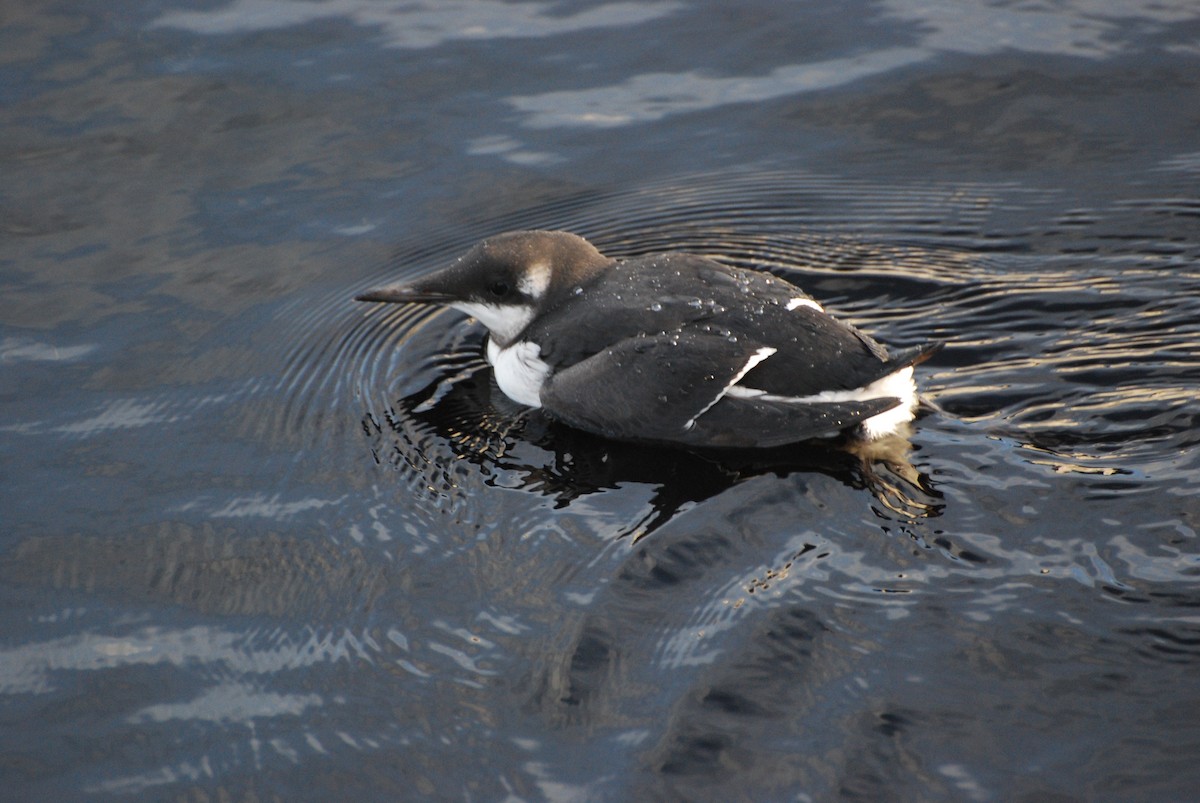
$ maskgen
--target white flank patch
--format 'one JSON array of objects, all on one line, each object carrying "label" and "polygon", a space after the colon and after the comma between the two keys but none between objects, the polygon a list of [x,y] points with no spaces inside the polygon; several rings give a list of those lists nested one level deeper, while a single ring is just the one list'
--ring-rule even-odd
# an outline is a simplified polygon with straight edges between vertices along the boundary
[{"label": "white flank patch", "polygon": [[518,290],[524,294],[538,300],[542,298],[549,286],[551,279],[551,271],[550,266],[544,263],[537,263],[530,266],[518,282]]},{"label": "white flank patch", "polygon": [[823,307],[812,299],[801,297],[794,297],[787,302],[786,306],[786,310],[791,311],[802,306],[808,307],[819,312],[824,312]]},{"label": "white flank patch", "polygon": [[863,387],[846,391],[826,391],[803,397],[775,395],[759,389],[739,387],[728,388],[726,393],[733,398],[754,398],[768,401],[792,404],[810,404],[832,402],[863,401],[878,398],[894,397],[900,400],[900,405],[863,421],[862,425],[868,437],[874,439],[894,432],[900,425],[913,419],[918,402],[912,366],[908,366]]},{"label": "white flank patch", "polygon": [[778,351],[771,347],[762,347],[755,351],[749,358],[743,367],[730,381],[712,401],[702,409],[692,418],[685,423],[683,429],[688,431],[695,425],[696,421],[730,392],[738,390],[735,386],[747,373],[760,363]]},{"label": "white flank patch", "polygon": [[455,302],[452,307],[477,319],[486,326],[494,338],[506,343],[511,342],[529,323],[535,315],[533,307],[528,305],[497,305],[472,302]]},{"label": "white flank patch", "polygon": [[500,388],[507,396],[518,403],[537,408],[541,408],[540,391],[550,372],[550,366],[540,359],[540,345],[525,341],[519,342],[507,347],[500,347],[493,339],[489,338],[487,349],[488,361],[492,364],[495,377]]}]

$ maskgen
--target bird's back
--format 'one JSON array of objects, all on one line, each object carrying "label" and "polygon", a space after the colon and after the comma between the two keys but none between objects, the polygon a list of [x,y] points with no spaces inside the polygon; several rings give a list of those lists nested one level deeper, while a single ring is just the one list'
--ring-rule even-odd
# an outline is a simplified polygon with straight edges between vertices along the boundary
[{"label": "bird's back", "polygon": [[695,254],[668,254],[620,262],[534,321],[523,338],[539,343],[542,357],[554,370],[564,369],[629,338],[679,335],[726,338],[734,352],[742,349],[733,345],[775,348],[775,354],[755,367],[744,383],[777,395],[806,396],[829,390],[850,390],[877,380],[887,364],[887,352],[865,334],[823,313],[798,287],[769,273],[728,267]]}]

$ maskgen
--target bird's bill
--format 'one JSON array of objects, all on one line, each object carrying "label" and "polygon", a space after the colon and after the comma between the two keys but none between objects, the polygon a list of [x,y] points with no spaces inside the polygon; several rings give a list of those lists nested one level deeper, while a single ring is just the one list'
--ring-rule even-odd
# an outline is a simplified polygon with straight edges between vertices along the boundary
[{"label": "bird's bill", "polygon": [[355,300],[371,302],[445,304],[449,303],[453,299],[445,293],[423,287],[418,284],[405,284],[375,288],[355,296]]}]

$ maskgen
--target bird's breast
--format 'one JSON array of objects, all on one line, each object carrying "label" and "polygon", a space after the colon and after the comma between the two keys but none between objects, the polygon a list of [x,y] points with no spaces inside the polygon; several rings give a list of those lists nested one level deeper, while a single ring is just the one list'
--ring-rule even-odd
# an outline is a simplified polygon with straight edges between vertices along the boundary
[{"label": "bird's breast", "polygon": [[537,408],[541,407],[541,389],[551,372],[551,366],[540,358],[541,348],[537,343],[526,341],[516,342],[506,347],[500,347],[490,337],[487,346],[487,357],[492,366],[497,383],[506,396],[521,404]]}]

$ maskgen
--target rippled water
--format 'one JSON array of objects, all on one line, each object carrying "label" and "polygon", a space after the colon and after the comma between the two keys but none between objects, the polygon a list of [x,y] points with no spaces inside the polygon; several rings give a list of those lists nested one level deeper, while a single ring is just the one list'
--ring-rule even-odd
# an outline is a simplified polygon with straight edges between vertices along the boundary
[{"label": "rippled water", "polygon": [[[0,537],[0,796],[31,799],[1187,800],[1200,785],[1200,552],[1196,495],[1200,306],[1200,160],[1194,127],[1200,15],[1189,3],[739,5],[666,2],[589,4],[239,0],[197,8],[130,2],[95,10],[19,3],[0,24],[0,432],[5,490]],[[525,227],[572,229],[615,257],[677,249],[778,272],[891,347],[944,339],[947,348],[917,372],[929,406],[907,437],[857,449],[821,444],[757,453],[707,454],[614,443],[566,429],[504,399],[480,354],[483,328],[453,312],[352,302],[356,291],[439,268],[485,235]]]}]

